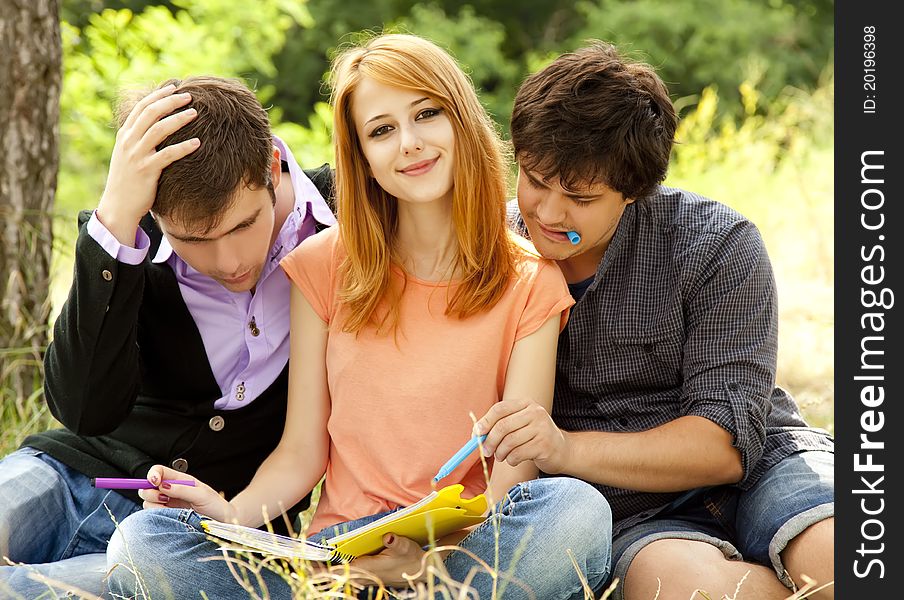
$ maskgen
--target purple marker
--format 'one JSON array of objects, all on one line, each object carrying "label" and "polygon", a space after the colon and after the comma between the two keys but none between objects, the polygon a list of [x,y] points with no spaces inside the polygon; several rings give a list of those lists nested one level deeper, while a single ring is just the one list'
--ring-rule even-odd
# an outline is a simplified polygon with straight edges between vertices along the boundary
[{"label": "purple marker", "polygon": [[580,235],[575,231],[567,231],[566,234],[572,244],[572,245],[576,245],[580,243],[581,239]]},{"label": "purple marker", "polygon": [[[94,478],[91,480],[93,487],[101,489],[154,489],[157,487],[145,479],[115,478]],[[167,483],[173,485],[182,485],[194,487],[196,483],[192,480],[165,480],[161,483]]]}]

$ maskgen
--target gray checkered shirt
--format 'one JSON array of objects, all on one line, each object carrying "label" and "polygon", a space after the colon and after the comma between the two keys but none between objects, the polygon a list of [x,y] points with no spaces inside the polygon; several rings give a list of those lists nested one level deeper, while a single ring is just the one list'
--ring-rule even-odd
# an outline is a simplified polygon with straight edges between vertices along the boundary
[{"label": "gray checkered shirt", "polygon": [[[788,455],[803,450],[834,450],[834,442],[825,431],[807,427],[789,393],[775,386],[777,339],[777,315],[775,286],[770,262],[757,228],[740,214],[715,201],[678,189],[659,187],[653,194],[627,206],[591,285],[574,307],[559,339],[553,418],[564,430],[628,432],[647,430],[688,414],[706,417],[734,435],[734,445],[741,452],[744,475],[738,487],[748,490],[767,469]],[[683,493],[649,493],[596,485],[610,503],[617,531],[648,517]],[[528,235],[515,200],[508,205],[509,225],[524,236]]]}]

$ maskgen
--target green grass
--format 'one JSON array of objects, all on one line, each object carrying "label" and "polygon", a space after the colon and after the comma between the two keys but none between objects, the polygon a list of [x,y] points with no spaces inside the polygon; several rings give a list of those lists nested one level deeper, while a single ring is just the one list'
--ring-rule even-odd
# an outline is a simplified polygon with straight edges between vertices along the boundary
[{"label": "green grass", "polygon": [[[10,372],[25,361],[42,373],[44,367],[31,353],[9,348],[0,348],[0,456],[4,456],[16,448],[27,435],[53,427],[60,427],[47,408],[40,383],[42,377],[39,373],[33,392],[25,397],[15,392]],[[72,260],[75,237],[75,213],[61,213],[54,216],[54,239],[51,269],[51,310],[50,324],[54,321],[65,298],[72,278]]]}]

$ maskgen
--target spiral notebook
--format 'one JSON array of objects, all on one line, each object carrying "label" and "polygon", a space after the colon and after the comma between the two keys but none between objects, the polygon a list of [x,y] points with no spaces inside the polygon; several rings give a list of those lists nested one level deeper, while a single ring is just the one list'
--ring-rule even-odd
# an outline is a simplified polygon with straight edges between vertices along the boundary
[{"label": "spiral notebook", "polygon": [[338,563],[349,562],[359,556],[376,553],[383,549],[383,535],[390,533],[409,538],[424,546],[448,534],[481,522],[485,520],[488,506],[487,500],[482,494],[470,499],[462,499],[461,494],[464,488],[460,483],[433,492],[414,504],[387,515],[370,523],[317,543],[300,538],[289,537],[254,528],[207,519],[202,521],[201,526],[209,535],[238,544],[242,550],[262,553],[285,558]]}]

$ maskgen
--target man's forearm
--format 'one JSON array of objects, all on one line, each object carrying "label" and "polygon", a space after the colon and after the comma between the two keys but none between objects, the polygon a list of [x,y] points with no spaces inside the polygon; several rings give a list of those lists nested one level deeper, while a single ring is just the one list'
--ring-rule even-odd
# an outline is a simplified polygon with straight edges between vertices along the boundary
[{"label": "man's forearm", "polygon": [[703,486],[736,483],[742,476],[740,453],[731,445],[732,435],[708,419],[689,415],[644,432],[565,432],[568,449],[563,473],[594,483],[620,488],[649,492],[666,492],[681,491]]},{"label": "man's forearm", "polygon": [[144,279],[142,267],[119,264],[86,233],[84,221],[89,217],[82,215],[83,223],[77,244],[75,278],[68,298],[54,326],[54,339],[45,356],[45,389],[47,401],[53,415],[72,431],[86,435],[99,435],[114,430],[128,414],[137,395],[139,379],[136,338],[138,309],[141,299]]}]

